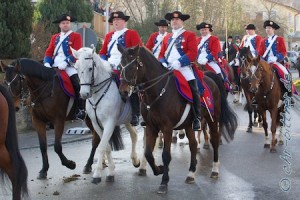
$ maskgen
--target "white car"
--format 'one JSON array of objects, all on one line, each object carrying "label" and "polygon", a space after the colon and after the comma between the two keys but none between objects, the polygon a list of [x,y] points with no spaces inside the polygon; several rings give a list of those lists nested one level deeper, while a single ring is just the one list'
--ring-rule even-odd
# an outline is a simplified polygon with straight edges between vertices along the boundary
[{"label": "white car", "polygon": [[299,55],[298,52],[294,51],[287,51],[287,56],[289,60],[291,68],[292,67],[294,67],[297,61],[298,55]]}]

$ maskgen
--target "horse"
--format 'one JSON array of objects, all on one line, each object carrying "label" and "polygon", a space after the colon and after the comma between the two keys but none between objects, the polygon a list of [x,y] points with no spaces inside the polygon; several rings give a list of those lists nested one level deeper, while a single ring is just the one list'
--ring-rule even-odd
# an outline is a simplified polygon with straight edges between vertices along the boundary
[{"label": "horse", "polygon": [[[258,56],[257,58],[253,58],[249,63],[250,68],[248,69],[249,75],[250,87],[249,91],[255,94],[255,98],[257,99],[258,105],[258,111],[262,116],[264,132],[265,132],[265,141],[264,148],[270,148],[270,153],[276,153],[276,148],[275,146],[277,142],[276,135],[276,129],[279,124],[281,118],[281,114],[283,111],[283,105],[279,105],[280,98],[283,96],[280,82],[277,74],[273,68],[267,62],[263,60]],[[267,109],[270,113],[271,117],[271,127],[272,137],[271,146],[268,136],[268,125],[266,119],[266,113]]]},{"label": "horse", "polygon": [[[101,139],[98,149],[99,151],[98,160],[95,171],[94,170],[92,183],[98,184],[101,180],[103,167],[101,162],[105,152],[106,153],[108,162],[108,173],[105,181],[111,182],[114,181],[115,167],[111,153],[111,148],[108,143],[113,133],[114,128],[118,125],[124,124],[130,134],[132,145],[131,157],[133,165],[136,167],[140,167],[140,161],[137,157],[136,147],[137,139],[137,133],[135,128],[130,124],[131,118],[131,109],[130,102],[123,102],[119,93],[117,85],[112,75],[112,69],[109,63],[101,59],[99,55],[95,53],[95,49],[84,47],[77,51],[73,49],[71,49],[74,56],[78,59],[75,66],[78,72],[81,86],[80,93],[83,99],[87,99],[86,104],[86,110],[96,131],[99,135]],[[120,149],[124,148],[123,145]]]},{"label": "horse", "polygon": [[0,87],[0,180],[5,182],[4,178],[5,174],[7,174],[12,184],[12,188],[13,200],[19,200],[23,197],[28,197],[28,193],[27,182],[28,173],[27,168],[21,154],[19,150],[17,133],[16,126],[16,121],[13,100],[6,88],[1,84]]},{"label": "horse", "polygon": [[[252,104],[252,99],[256,95],[249,91],[250,90],[249,69],[251,65],[249,64],[253,58],[249,47],[244,47],[240,49],[238,57],[240,64],[240,83],[245,95],[246,101],[247,102],[244,108],[244,110],[248,112],[249,120],[248,126],[246,132],[252,133],[252,126],[253,126],[257,123],[258,128],[261,121],[262,121],[261,116],[258,112],[256,106],[254,107]],[[252,121],[252,114],[254,111],[254,117]]]},{"label": "horse", "polygon": [[68,168],[73,170],[76,166],[75,162],[66,158],[62,151],[61,140],[64,128],[64,124],[66,120],[71,120],[75,119],[75,107],[68,108],[70,97],[66,95],[60,85],[58,76],[56,76],[56,71],[52,68],[46,68],[40,63],[30,59],[23,58],[15,60],[10,66],[3,66],[5,70],[5,81],[10,89],[14,96],[22,98],[22,96],[18,91],[26,90],[23,88],[28,87],[30,94],[28,105],[32,118],[33,125],[36,130],[38,135],[43,164],[42,168],[39,173],[37,179],[46,179],[49,166],[47,151],[46,123],[50,122],[54,125],[55,133],[55,141],[54,148],[61,160],[62,164]]},{"label": "horse", "polygon": [[[124,98],[128,97],[130,91],[128,86],[134,86],[139,92],[143,94],[143,98],[141,104],[142,115],[146,123],[146,135],[145,156],[152,169],[155,176],[163,174],[161,183],[157,191],[160,195],[168,192],[169,172],[169,164],[171,160],[171,154],[170,149],[173,129],[177,130],[184,129],[187,137],[189,141],[189,145],[191,154],[189,172],[185,181],[186,183],[191,184],[195,182],[197,143],[194,132],[192,129],[193,114],[190,109],[190,105],[186,101],[177,91],[175,83],[175,78],[170,71],[163,67],[159,61],[145,47],[139,46],[125,49],[118,44],[118,50],[122,53],[121,62],[121,84],[119,88],[121,94]],[[235,113],[231,110],[225,97],[225,92],[223,88],[221,80],[215,75],[217,82],[204,75],[204,80],[208,85],[212,92],[214,100],[214,114],[211,118],[207,110],[201,106],[202,117],[205,118],[209,126],[211,135],[210,139],[214,150],[213,165],[211,178],[217,178],[219,174],[219,164],[218,151],[220,135],[218,125],[225,125],[228,135],[224,131],[222,135],[229,140],[233,139],[235,131],[237,127],[237,119]],[[153,151],[156,139],[160,130],[163,132],[164,146],[162,155],[163,161],[163,165],[157,166],[152,153]],[[183,111],[186,111],[187,116],[182,118]]]}]

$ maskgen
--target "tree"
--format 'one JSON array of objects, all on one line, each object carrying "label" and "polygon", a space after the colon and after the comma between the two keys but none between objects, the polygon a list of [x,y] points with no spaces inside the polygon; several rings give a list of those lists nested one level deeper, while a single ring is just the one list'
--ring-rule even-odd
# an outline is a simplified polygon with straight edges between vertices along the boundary
[{"label": "tree", "polygon": [[46,28],[49,32],[53,33],[57,32],[57,25],[53,24],[52,21],[53,21],[60,15],[66,13],[72,16],[77,18],[77,21],[82,22],[91,22],[93,18],[93,11],[88,1],[82,0],[71,0],[73,1],[67,0],[42,0],[37,4],[36,17],[38,22],[46,24]]},{"label": "tree", "polygon": [[30,36],[32,28],[31,28],[33,12],[33,7],[30,0],[16,0],[12,1],[1,1],[0,4],[0,39],[0,58],[11,59],[21,57],[25,57],[29,56],[30,52],[30,44],[31,46]]}]

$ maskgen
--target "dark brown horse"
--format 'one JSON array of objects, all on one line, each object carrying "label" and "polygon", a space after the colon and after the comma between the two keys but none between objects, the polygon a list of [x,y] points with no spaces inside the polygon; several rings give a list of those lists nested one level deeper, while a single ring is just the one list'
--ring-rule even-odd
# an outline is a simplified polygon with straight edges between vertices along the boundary
[{"label": "dark brown horse", "polygon": [[27,177],[28,175],[26,166],[24,161],[19,151],[17,134],[16,125],[16,121],[14,107],[12,99],[9,93],[3,85],[0,85],[0,180],[5,181],[3,176],[7,174],[12,184],[13,200],[20,200],[22,195],[24,197],[28,196],[27,183]]},{"label": "dark brown horse", "polygon": [[[253,58],[249,47],[244,47],[240,49],[238,58],[240,63],[240,83],[245,95],[246,101],[247,102],[244,108],[248,113],[249,117],[249,122],[247,130],[247,132],[252,133],[252,128],[256,123],[258,124],[262,121],[261,116],[257,111],[257,107],[252,105],[252,100],[255,95],[255,94],[249,91],[250,89],[250,82],[249,78],[250,78],[249,72],[249,68],[251,67],[250,63]],[[252,114],[254,111],[254,117],[252,121]],[[242,92],[241,89],[240,92]],[[258,121],[255,120],[259,119],[258,120]]]},{"label": "dark brown horse", "polygon": [[[269,148],[272,153],[276,152],[276,148],[275,146],[277,142],[276,135],[276,129],[279,124],[280,119],[281,115],[280,114],[283,110],[283,104],[278,108],[279,101],[282,96],[282,91],[280,82],[276,72],[268,63],[258,57],[250,60],[249,65],[250,66],[249,70],[250,92],[254,93],[258,103],[258,110],[262,117],[263,122],[263,126],[265,133],[265,143],[264,147]],[[266,113],[267,109],[270,113],[272,122],[271,123],[271,130],[272,134],[271,149],[270,144],[268,136],[268,125],[266,119]]]},{"label": "dark brown horse", "polygon": [[[55,151],[59,156],[63,165],[70,169],[75,169],[76,165],[75,162],[66,158],[62,151],[61,139],[64,129],[65,121],[75,119],[75,110],[74,106],[71,108],[69,113],[67,113],[69,101],[70,97],[66,95],[61,87],[55,70],[51,68],[44,67],[41,63],[28,59],[19,59],[9,66],[5,68],[6,74],[5,78],[7,83],[11,88],[11,92],[16,96],[22,96],[14,89],[26,86],[29,88],[30,94],[29,105],[32,118],[33,124],[38,134],[43,163],[43,167],[39,173],[38,179],[44,179],[47,177],[47,173],[49,166],[47,153],[46,124],[50,122],[54,124],[55,134],[55,142],[54,147]],[[94,132],[93,143],[93,147],[88,162],[85,167],[84,172],[88,174],[91,170],[94,154],[100,140]],[[112,141],[114,144],[114,139],[119,140],[118,132],[117,134],[113,134]],[[20,78],[23,81],[16,81]],[[92,127],[89,127],[92,131]]]},{"label": "dark brown horse", "polygon": [[[117,47],[122,54],[121,65],[122,66],[120,91],[122,96],[125,97],[129,94],[128,85],[137,87],[139,91],[143,93],[143,98],[141,104],[141,109],[143,117],[146,123],[146,137],[145,156],[153,171],[154,175],[158,175],[163,174],[162,181],[157,193],[166,193],[169,180],[169,164],[171,160],[171,154],[170,149],[173,129],[177,130],[184,129],[187,137],[189,141],[189,145],[191,154],[191,160],[189,169],[189,173],[186,179],[186,183],[194,183],[195,180],[197,144],[194,132],[192,128],[193,115],[191,109],[187,116],[180,125],[177,124],[180,120],[186,108],[190,106],[182,96],[177,91],[174,78],[171,72],[164,68],[158,60],[147,50],[143,47],[138,46],[133,48],[124,49],[120,46]],[[204,80],[208,85],[213,93],[214,103],[214,112],[213,119],[211,119],[205,107],[201,107],[202,117],[206,119],[210,129],[210,140],[213,147],[213,165],[211,177],[217,179],[219,171],[218,167],[219,165],[218,151],[220,135],[218,125],[226,127],[229,135],[223,134],[228,139],[233,139],[235,131],[237,127],[237,119],[234,113],[228,105],[223,88],[222,83],[216,75],[216,83],[205,75]],[[157,166],[152,153],[160,129],[163,133],[164,141],[164,146],[162,155],[163,159],[163,165]]]}]

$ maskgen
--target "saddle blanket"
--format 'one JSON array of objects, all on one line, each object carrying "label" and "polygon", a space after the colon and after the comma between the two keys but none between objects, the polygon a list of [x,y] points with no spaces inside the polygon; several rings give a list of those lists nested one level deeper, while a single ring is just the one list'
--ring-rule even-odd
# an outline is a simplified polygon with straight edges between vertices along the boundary
[{"label": "saddle blanket", "polygon": [[[203,81],[203,77],[204,75],[202,71],[198,70],[193,67],[194,74],[197,80],[198,85],[202,83],[204,87],[204,90],[202,91],[198,91],[200,92],[200,96],[201,106],[205,107],[205,109],[207,104],[207,106],[212,115],[214,114],[214,102],[212,93],[210,89],[207,84]],[[181,73],[179,71],[175,70],[173,70],[173,74],[176,76],[175,81],[177,89],[180,95],[189,102],[192,103],[193,101],[192,93],[188,83]],[[198,82],[202,81],[201,82],[201,83]]]},{"label": "saddle blanket", "polygon": [[75,92],[71,81],[65,70],[57,70],[58,72],[58,76],[60,84],[63,90],[67,96],[72,97],[74,98],[75,96]]}]

